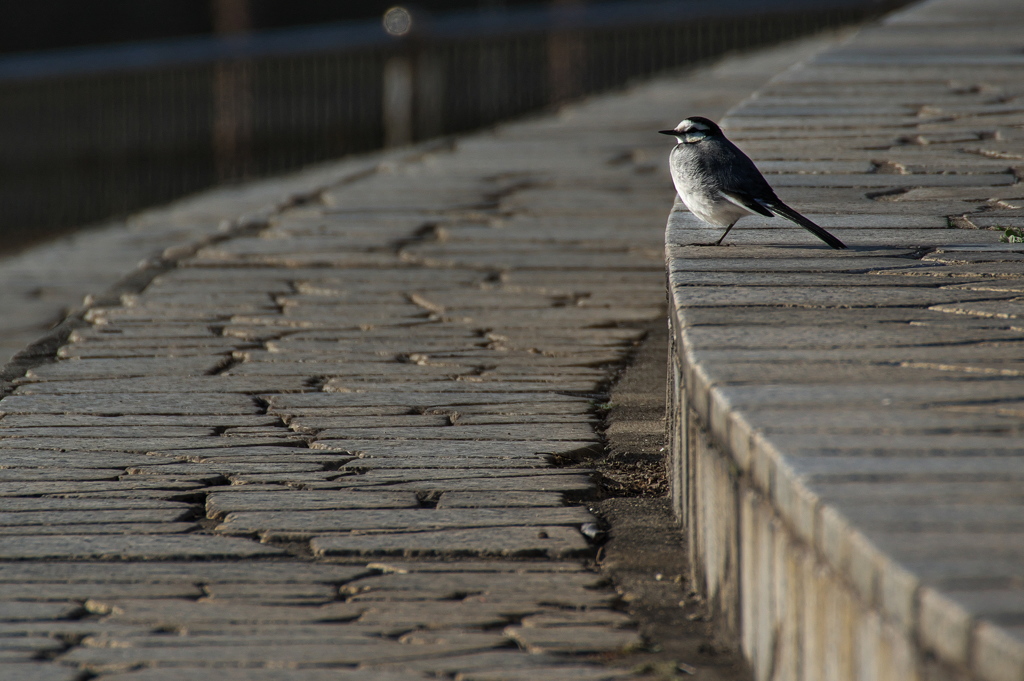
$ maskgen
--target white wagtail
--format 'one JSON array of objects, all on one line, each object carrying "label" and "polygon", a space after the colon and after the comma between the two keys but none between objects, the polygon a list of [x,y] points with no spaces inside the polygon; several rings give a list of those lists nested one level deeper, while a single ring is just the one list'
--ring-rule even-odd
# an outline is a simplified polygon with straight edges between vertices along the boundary
[{"label": "white wagtail", "polygon": [[727,228],[716,244],[718,246],[740,218],[756,213],[767,217],[780,216],[802,226],[834,249],[847,248],[840,240],[781,201],[748,156],[726,138],[717,124],[704,117],[691,117],[681,121],[675,129],[658,131],[663,134],[675,136],[679,142],[670,153],[670,166],[673,182],[682,201],[691,212],[704,222]]}]

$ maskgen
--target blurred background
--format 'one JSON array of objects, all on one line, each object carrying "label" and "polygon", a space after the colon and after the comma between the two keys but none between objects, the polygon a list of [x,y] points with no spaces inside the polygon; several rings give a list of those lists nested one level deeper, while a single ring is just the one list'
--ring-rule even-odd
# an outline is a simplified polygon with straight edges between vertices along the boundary
[{"label": "blurred background", "polygon": [[902,3],[898,0],[548,0],[429,0],[402,5],[374,0],[37,0],[0,6],[0,253],[9,253],[46,238],[215,185],[259,177],[346,155],[477,128],[724,54],[870,18]]}]

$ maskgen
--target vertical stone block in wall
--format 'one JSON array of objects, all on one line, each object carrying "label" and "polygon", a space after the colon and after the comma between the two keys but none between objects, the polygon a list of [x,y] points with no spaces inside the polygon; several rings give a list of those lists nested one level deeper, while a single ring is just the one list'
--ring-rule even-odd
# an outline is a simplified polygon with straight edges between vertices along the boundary
[{"label": "vertical stone block in wall", "polygon": [[690,541],[695,545],[697,564],[703,568],[703,573],[698,573],[697,587],[703,588],[711,610],[721,620],[726,636],[735,637],[739,632],[739,614],[736,609],[740,603],[739,566],[739,550],[738,485],[728,462],[716,452],[703,429],[694,426],[696,422],[692,414],[688,418],[690,441],[689,451],[693,454],[688,462],[694,473],[692,489],[694,516],[704,520],[691,526]]},{"label": "vertical stone block in wall", "polygon": [[804,626],[801,641],[801,674],[800,681],[819,681],[824,678],[825,661],[824,626],[826,614],[825,598],[828,586],[824,576],[824,572],[812,554],[808,553],[801,562],[801,580],[804,586],[803,610],[804,614]]},{"label": "vertical stone block in wall", "polygon": [[[878,551],[850,528],[840,513],[825,513],[800,531],[783,518],[776,498],[770,499],[753,478],[742,473],[734,460],[721,452],[686,399],[686,386],[677,360],[671,365],[670,392],[675,414],[671,421],[671,463],[674,476],[674,507],[683,520],[692,555],[693,585],[703,593],[726,638],[732,638],[752,663],[757,681],[948,681],[945,667],[923,664],[903,620],[912,616],[914,585],[901,582],[890,584],[878,579],[879,572],[895,579],[901,572],[888,566],[881,572]],[[790,511],[803,506],[794,502]]]},{"label": "vertical stone block in wall", "polygon": [[774,538],[775,546],[773,553],[774,594],[773,598],[777,608],[775,630],[775,649],[773,665],[774,673],[773,679],[799,679],[802,626],[802,605],[803,593],[800,568],[804,551],[800,546],[793,543],[785,532],[775,532]]},{"label": "vertical stone block in wall", "polygon": [[[670,489],[672,508],[676,516],[686,527],[690,527],[692,520],[689,501],[689,491],[690,487],[688,463],[689,458],[687,442],[688,432],[685,421],[689,411],[677,407],[685,404],[683,383],[679,355],[677,351],[674,326],[674,320],[670,319],[667,380],[666,423],[668,454],[668,473],[670,480],[674,481]],[[688,549],[692,555],[694,550],[691,542]],[[695,565],[691,555],[690,566]]]}]

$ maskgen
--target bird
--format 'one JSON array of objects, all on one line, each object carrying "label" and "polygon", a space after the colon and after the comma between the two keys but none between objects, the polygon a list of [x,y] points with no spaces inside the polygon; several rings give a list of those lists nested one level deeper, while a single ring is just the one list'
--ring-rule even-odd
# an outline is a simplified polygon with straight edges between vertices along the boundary
[{"label": "bird", "polygon": [[834,249],[843,249],[847,246],[833,235],[781,201],[751,159],[726,137],[719,126],[709,119],[697,115],[682,120],[674,129],[657,131],[662,134],[674,136],[678,142],[670,154],[670,168],[673,182],[681,200],[694,215],[706,223],[727,228],[715,245],[719,245],[740,218],[754,214],[770,217],[779,216],[805,228]]}]

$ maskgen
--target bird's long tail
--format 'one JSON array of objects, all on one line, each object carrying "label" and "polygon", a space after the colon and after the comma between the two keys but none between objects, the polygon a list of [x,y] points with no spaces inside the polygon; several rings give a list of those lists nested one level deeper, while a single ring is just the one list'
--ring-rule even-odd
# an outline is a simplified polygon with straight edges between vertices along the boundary
[{"label": "bird's long tail", "polygon": [[780,201],[773,201],[771,202],[762,202],[763,205],[776,215],[787,219],[803,227],[834,249],[843,249],[847,248],[845,244],[826,230],[810,220]]}]

